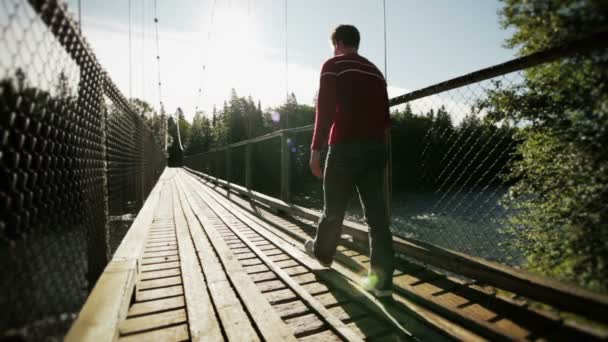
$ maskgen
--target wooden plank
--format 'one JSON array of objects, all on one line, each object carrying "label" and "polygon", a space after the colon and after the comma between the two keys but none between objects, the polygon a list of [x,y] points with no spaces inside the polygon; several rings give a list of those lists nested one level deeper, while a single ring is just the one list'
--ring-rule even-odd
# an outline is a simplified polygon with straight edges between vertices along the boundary
[{"label": "wooden plank", "polygon": [[328,327],[326,322],[322,321],[315,313],[311,313],[302,316],[298,316],[287,319],[286,322],[291,329],[292,329],[295,336],[298,337],[305,334],[309,334],[323,330]]},{"label": "wooden plank", "polygon": [[270,270],[266,265],[260,264],[262,265],[244,266],[245,271],[249,274],[266,272]]},{"label": "wooden plank", "polygon": [[315,297],[320,303],[326,307],[348,302],[352,301],[351,300],[344,292],[340,291],[333,291],[335,292],[330,292],[317,295],[315,295]]},{"label": "wooden plank", "polygon": [[240,260],[240,262],[243,267],[247,267],[252,266],[259,265],[263,264],[261,260],[257,258],[252,258],[250,259]]},{"label": "wooden plank", "polygon": [[172,249],[174,250],[164,251],[147,251],[149,250],[144,251],[143,255],[142,256],[142,260],[146,260],[147,259],[163,257],[168,256],[174,256],[178,255],[178,250],[176,249]]},{"label": "wooden plank", "polygon": [[175,261],[179,261],[179,256],[177,255],[173,255],[171,256],[166,256],[155,258],[151,258],[143,259],[141,260],[141,264],[142,266],[156,264],[163,263],[167,263]]},{"label": "wooden plank", "polygon": [[166,270],[180,267],[180,263],[178,262],[168,262],[166,263],[160,263],[148,265],[144,265],[140,266],[141,272],[148,272],[153,271]]},{"label": "wooden plank", "polygon": [[329,308],[329,311],[341,320],[346,321],[350,321],[355,320],[361,317],[366,315],[365,310],[359,305],[355,302],[346,302],[348,303],[340,304],[336,305]]},{"label": "wooden plank", "polygon": [[256,283],[256,284],[258,288],[262,293],[267,292],[273,291],[286,288],[286,284],[279,280],[273,280],[271,281],[260,282]]},{"label": "wooden plank", "polygon": [[137,285],[138,290],[144,290],[162,287],[166,287],[176,285],[180,285],[182,282],[182,278],[179,276],[174,276],[172,277],[168,277],[157,279],[144,281],[140,281]]},{"label": "wooden plank", "polygon": [[138,303],[134,303],[129,309],[128,313],[128,317],[138,316],[145,315],[157,312],[183,308],[185,307],[185,301],[183,296],[168,298],[145,302]]},{"label": "wooden plank", "polygon": [[[259,249],[243,235],[237,229],[232,232],[237,235],[251,250],[255,254],[285,283],[308,306],[318,314],[321,319],[326,323],[339,335],[349,341],[356,341],[361,340],[338,319],[334,317],[331,313],[287,274],[287,272],[280,268]],[[214,206],[206,192],[198,192],[199,195],[210,207]],[[227,211],[217,207],[214,210],[219,214]],[[301,266],[290,268],[293,269],[299,267],[304,268]],[[197,189],[193,186],[193,190]],[[305,269],[303,271],[309,271]]]},{"label": "wooden plank", "polygon": [[[259,330],[263,338],[271,341],[276,340],[295,341],[295,339],[286,325],[276,313],[258,290],[253,282],[247,275],[228,247],[219,236],[215,230],[202,227],[199,222],[204,222],[205,216],[199,212],[198,206],[194,205],[194,199],[189,192],[184,192],[183,190],[178,192],[184,204],[185,214],[194,241],[204,242],[208,245],[212,245],[228,274],[227,275],[231,284],[226,284],[230,289],[232,285],[238,293],[249,313]],[[248,331],[242,327],[243,319],[235,322],[241,326],[234,327],[241,331]],[[210,248],[201,248],[197,245],[197,251],[202,254],[206,251],[210,252]],[[177,178],[181,188],[181,179]],[[225,333],[229,334],[229,328]],[[205,260],[200,260],[202,264]],[[253,339],[252,336],[248,339]]]},{"label": "wooden plank", "polygon": [[172,252],[177,251],[177,243],[172,245],[148,246],[149,245],[147,245],[144,250],[144,254],[150,253],[165,252]]},{"label": "wooden plank", "polygon": [[[260,224],[257,218],[253,217],[248,213],[243,213],[241,209],[230,202],[226,202],[226,206],[232,210],[231,215],[238,215],[239,219],[262,236],[272,241],[279,248],[284,252],[306,265],[306,267],[316,273],[323,279],[338,288],[344,289],[351,295],[355,297],[371,311],[386,318],[391,324],[403,334],[407,336],[412,336],[394,317],[396,312],[389,313],[382,306],[378,304],[376,299],[350,281],[345,279],[335,272],[329,271],[298,249],[282,240],[276,238],[276,232],[271,233]],[[299,287],[285,272],[303,266],[298,266],[284,270],[278,268],[271,260],[263,261],[293,289],[290,283],[292,283]],[[241,237],[241,238],[252,250],[259,257],[263,259],[268,258],[249,242],[245,237],[239,235],[239,230],[233,232]],[[343,325],[339,320],[334,317],[314,299],[314,304],[308,303],[311,307],[316,304],[320,306],[324,313],[321,317],[329,317]],[[215,196],[206,188],[199,184],[200,191],[213,200],[217,200]],[[230,214],[226,210],[218,209],[218,213],[226,217]],[[306,295],[312,297],[305,290],[301,289]],[[287,280],[281,276],[282,272]],[[350,333],[353,333],[348,329],[344,329]],[[303,295],[297,291],[298,295]]]},{"label": "wooden plank", "polygon": [[296,300],[297,298],[294,292],[289,289],[284,289],[276,290],[272,291],[263,293],[268,302],[273,305],[278,303]]},{"label": "wooden plank", "polygon": [[312,282],[314,283],[309,283],[301,286],[311,294],[314,295],[325,293],[330,291],[330,289],[326,286],[319,282]]},{"label": "wooden plank", "polygon": [[126,315],[135,283],[136,275],[136,260],[130,260],[116,261],[112,260],[106,267],[96,284],[92,292],[87,299],[74,324],[72,325],[65,338],[66,341],[114,341],[118,335],[118,324]]},{"label": "wooden plank", "polygon": [[299,316],[312,312],[302,301],[298,300],[286,303],[283,303],[274,305],[273,307],[278,314],[284,319],[292,317]]},{"label": "wooden plank", "polygon": [[191,341],[223,341],[223,338],[220,326],[216,319],[215,311],[207,290],[205,282],[190,235],[190,228],[184,216],[182,202],[175,184],[173,184],[173,202],[175,226],[179,249],[179,258],[181,261],[181,270],[183,282],[184,293],[188,318],[190,337]]},{"label": "wooden plank", "polygon": [[[292,259],[289,255],[282,253],[278,254],[277,254],[270,256],[269,255],[270,260],[274,261],[275,262],[283,261]],[[268,256],[268,254],[266,255]]]},{"label": "wooden plank", "polygon": [[277,266],[281,267],[282,268],[286,268],[300,265],[298,262],[293,259],[288,259],[290,260],[285,260],[277,262],[276,261]]},{"label": "wooden plank", "polygon": [[161,191],[171,172],[165,169],[154,187],[127,233],[89,295],[77,318],[72,325],[65,337],[65,341],[112,341],[117,338],[119,322],[126,317],[130,300],[136,281],[138,267],[137,263],[143,249],[143,241],[146,241],[147,231],[152,223],[154,212],[159,200]]},{"label": "wooden plank", "polygon": [[180,324],[180,325],[168,327],[159,330],[155,330],[137,334],[129,335],[119,338],[118,342],[137,342],[160,341],[186,341],[189,339],[188,326],[187,324]]},{"label": "wooden plank", "polygon": [[265,273],[261,273],[251,274],[250,277],[254,282],[259,282],[278,279],[276,275],[272,272],[263,272]]},{"label": "wooden plank", "polygon": [[311,272],[308,273],[300,274],[301,275],[292,276],[292,280],[293,279],[301,285],[321,280],[313,273]]},{"label": "wooden plank", "polygon": [[143,247],[143,242],[147,240],[147,235],[154,217],[154,212],[159,201],[161,190],[170,177],[173,175],[174,171],[166,168],[159,180],[141,209],[135,219],[113,256],[113,260],[124,259],[139,258]]},{"label": "wooden plank", "polygon": [[298,265],[298,266],[287,268],[286,268],[282,271],[286,272],[284,273],[290,276],[294,276],[303,274],[311,272],[306,267]]},{"label": "wooden plank", "polygon": [[183,290],[182,285],[175,285],[177,286],[172,286],[161,288],[136,292],[136,301],[142,301],[158,299],[168,297],[174,296],[183,295]]},{"label": "wooden plank", "polygon": [[139,274],[139,279],[140,281],[145,280],[150,280],[163,278],[181,275],[181,272],[179,268],[174,268],[170,269],[157,271],[144,272]]},{"label": "wooden plank", "polygon": [[[333,342],[342,341],[339,336],[336,335],[333,331],[329,330],[325,330],[325,331],[318,333],[306,336],[299,338],[299,342]],[[395,341],[399,341],[401,340],[397,340]]]},{"label": "wooden plank", "polygon": [[119,329],[121,335],[131,334],[134,333],[154,329],[158,329],[172,325],[183,323],[187,321],[186,311],[183,309],[179,309],[148,315],[131,318],[129,318],[121,322]]},{"label": "wooden plank", "polygon": [[[523,270],[510,267],[428,244],[417,240],[394,237],[394,243],[395,251],[417,259],[422,262],[478,280],[484,283],[522,295],[567,311],[573,312],[606,323],[608,322],[608,295],[596,293],[579,287],[529,273]],[[221,184],[227,186],[238,193],[256,200],[290,215],[302,217],[309,220],[318,220],[320,216],[318,212],[288,203],[234,184],[226,184],[221,180],[217,180]],[[364,242],[368,241],[368,231],[367,226],[345,221],[342,228],[344,233],[352,236],[359,241]],[[209,179],[208,175],[189,169],[190,173]]]},{"label": "wooden plank", "polygon": [[[481,340],[481,337],[461,327],[456,325],[423,307],[402,297],[398,299],[403,311],[395,310],[391,310],[391,315],[399,317],[400,322],[406,322],[408,327],[414,330],[418,336],[426,336],[426,339],[432,339],[436,340],[442,338],[436,334],[429,333],[429,329],[415,319],[413,321],[411,315],[404,314],[408,312],[420,318],[422,322],[425,322],[432,326],[438,327],[445,331],[452,336],[460,339],[469,340]],[[353,282],[359,281],[360,275],[352,272],[345,268],[339,266],[334,263],[334,269],[345,275]],[[289,242],[289,237],[275,230],[274,233]],[[247,214],[256,216],[253,213],[245,212]],[[282,223],[285,220],[279,218]],[[344,250],[343,246],[340,250]],[[236,211],[240,210],[238,207]],[[304,240],[302,237],[300,241]]]}]

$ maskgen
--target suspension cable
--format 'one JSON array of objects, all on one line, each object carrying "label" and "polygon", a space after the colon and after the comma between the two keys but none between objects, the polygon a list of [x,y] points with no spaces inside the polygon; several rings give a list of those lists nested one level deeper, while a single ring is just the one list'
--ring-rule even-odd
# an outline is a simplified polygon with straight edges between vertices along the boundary
[{"label": "suspension cable", "polygon": [[142,0],[142,4],[141,23],[142,27],[141,28],[141,44],[142,42],[141,51],[142,51],[141,58],[142,56],[141,65],[141,70],[142,74],[141,78],[142,86],[142,92],[141,94],[142,100],[146,98],[145,83],[145,49],[146,27],[145,23],[146,23],[145,19],[146,13],[146,0]]},{"label": "suspension cable", "polygon": [[387,83],[388,85],[387,62],[387,41],[386,20],[386,0],[383,0],[383,19],[384,39],[384,76]]},{"label": "suspension cable", "polygon": [[[158,84],[159,106],[159,110],[162,114],[164,110],[163,106],[162,95],[161,70],[160,64],[159,31],[159,22],[157,14],[157,0],[154,0],[154,16],[155,30],[156,50],[157,68]],[[165,125],[165,151],[167,150],[168,138],[168,117],[167,115],[164,123]]]},{"label": "suspension cable", "polygon": [[131,9],[132,1],[128,0],[128,39],[129,51],[128,55],[129,57],[129,101],[132,101],[132,36]]},{"label": "suspension cable", "polygon": [[78,5],[78,27],[81,35],[82,33],[82,7],[81,0],[78,0],[77,7]]},{"label": "suspension cable", "polygon": [[[285,23],[284,27],[285,31],[284,33],[285,37],[285,79],[286,101],[286,105],[289,99],[289,76],[288,43],[288,0],[284,0],[284,11],[285,9],[284,17]],[[287,110],[285,113],[285,128],[289,128],[289,114]]]},{"label": "suspension cable", "polygon": [[[197,91],[197,99],[195,104],[195,108],[194,115],[198,111],[203,91],[204,82],[206,73],[206,64],[208,64],[208,60],[209,52],[207,52],[205,58],[205,63],[202,67],[201,79],[199,83],[199,87]],[[210,44],[213,27],[214,23],[215,11],[217,0],[213,0],[210,16],[209,25],[207,32],[207,47],[210,51]],[[203,59],[203,57],[200,58]]]}]

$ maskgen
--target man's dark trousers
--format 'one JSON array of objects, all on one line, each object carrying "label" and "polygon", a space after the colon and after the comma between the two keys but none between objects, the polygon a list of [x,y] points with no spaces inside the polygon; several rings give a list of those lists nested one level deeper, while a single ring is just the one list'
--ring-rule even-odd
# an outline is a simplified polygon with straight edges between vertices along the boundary
[{"label": "man's dark trousers", "polygon": [[314,243],[314,254],[319,260],[329,263],[333,259],[341,233],[341,228],[347,205],[354,189],[358,191],[364,215],[369,228],[371,270],[380,278],[377,288],[383,290],[392,288],[392,276],[394,268],[394,253],[392,243],[392,237],[389,227],[388,211],[384,185],[386,176],[387,154],[386,145],[381,142],[348,142],[330,146],[326,161],[323,180],[324,192],[324,209],[323,214],[318,224],[317,234]]}]

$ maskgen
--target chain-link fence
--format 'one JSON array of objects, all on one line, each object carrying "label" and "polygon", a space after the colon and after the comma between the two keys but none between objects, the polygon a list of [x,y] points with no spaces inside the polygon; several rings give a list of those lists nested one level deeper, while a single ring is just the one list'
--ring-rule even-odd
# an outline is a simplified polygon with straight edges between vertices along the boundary
[{"label": "chain-link fence", "polygon": [[[521,144],[523,134],[534,124],[526,119],[512,120],[518,113],[528,110],[527,104],[517,105],[518,96],[524,96],[532,105],[541,98],[540,94],[549,86],[537,83],[535,91],[528,90],[529,78],[545,68],[566,63],[580,54],[601,51],[601,38],[597,35],[584,40],[517,59],[391,99],[392,122],[391,149],[392,230],[396,235],[421,241],[471,255],[515,266],[521,266],[525,257],[513,242],[514,223],[521,206],[513,203],[511,193],[522,176],[517,163],[522,160]],[[323,205],[322,182],[311,175],[308,164],[312,134],[312,127],[285,130],[202,154],[185,157],[185,166],[225,180],[228,165],[235,165],[235,149],[250,146],[251,181],[242,183],[238,180],[230,179],[251,189],[276,197],[286,198],[292,203],[321,210]],[[355,192],[348,208],[347,219],[364,222],[358,199]],[[286,167],[288,172],[289,191],[287,198],[281,188]],[[286,147],[290,165],[285,166],[281,156]],[[229,154],[234,158],[229,164],[226,159]],[[239,158],[246,164],[246,155]],[[564,114],[553,108],[558,116]],[[520,201],[528,201],[520,196]]]},{"label": "chain-link fence", "polygon": [[0,298],[0,337],[19,335],[34,341],[49,336],[63,336],[124,233],[125,218],[136,214],[164,167],[164,156],[142,121],[129,107],[128,103],[101,68],[65,7],[53,0],[43,1],[8,0],[0,2]]}]

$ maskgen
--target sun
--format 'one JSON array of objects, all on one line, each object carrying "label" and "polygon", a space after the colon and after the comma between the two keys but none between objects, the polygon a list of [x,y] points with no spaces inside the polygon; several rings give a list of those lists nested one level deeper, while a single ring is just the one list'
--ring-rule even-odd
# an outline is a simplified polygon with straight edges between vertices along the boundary
[{"label": "sun", "polygon": [[[229,95],[230,89],[234,89],[241,94],[255,94],[255,88],[261,86],[264,78],[260,69],[269,63],[264,53],[261,30],[256,17],[248,13],[247,9],[234,4],[231,6],[226,5],[216,9],[210,36],[208,44],[203,46],[206,56],[204,81],[206,88],[202,100],[208,104],[220,105]],[[268,69],[263,74],[268,74]]]}]

